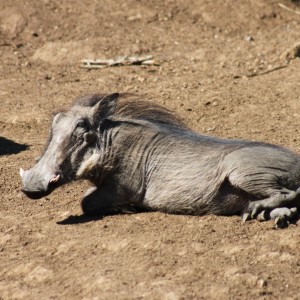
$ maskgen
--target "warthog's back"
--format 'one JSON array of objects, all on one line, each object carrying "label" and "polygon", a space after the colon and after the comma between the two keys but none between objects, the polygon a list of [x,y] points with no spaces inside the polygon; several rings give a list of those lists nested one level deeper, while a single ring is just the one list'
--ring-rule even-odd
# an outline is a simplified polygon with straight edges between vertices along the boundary
[{"label": "warthog's back", "polygon": [[235,214],[243,211],[248,202],[262,199],[283,186],[289,189],[297,189],[300,185],[300,160],[299,156],[286,149],[276,146],[263,143],[238,140],[226,140],[204,136],[185,131],[181,134],[172,130],[169,137],[165,138],[160,154],[152,158],[155,171],[149,174],[147,191],[145,195],[145,202],[149,207],[175,213],[184,213],[203,214],[207,213],[222,214]]}]

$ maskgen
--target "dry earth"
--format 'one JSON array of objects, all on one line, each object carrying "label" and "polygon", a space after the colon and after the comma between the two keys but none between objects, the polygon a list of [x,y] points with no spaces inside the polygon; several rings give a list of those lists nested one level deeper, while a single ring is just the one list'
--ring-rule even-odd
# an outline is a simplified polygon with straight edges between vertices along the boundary
[{"label": "dry earth", "polygon": [[[272,222],[250,222],[242,225],[239,217],[204,217],[169,215],[161,213],[148,213],[108,216],[101,219],[88,219],[81,216],[80,199],[88,184],[79,182],[61,188],[43,200],[31,201],[20,192],[19,167],[28,168],[43,149],[51,120],[52,113],[68,106],[76,96],[90,92],[104,92],[127,91],[144,95],[176,111],[194,130],[216,136],[265,141],[283,145],[300,153],[300,58],[300,15],[279,6],[277,1],[253,0],[249,1],[167,0],[98,0],[37,1],[8,0],[0,2],[0,188],[0,299],[214,299],[300,299],[300,227],[295,225],[283,230],[274,230]],[[152,54],[161,65],[157,66],[123,66],[94,70],[80,68],[80,61],[85,58],[111,58],[121,55],[145,55]],[[296,12],[300,10],[299,1],[287,1],[282,2]]]}]

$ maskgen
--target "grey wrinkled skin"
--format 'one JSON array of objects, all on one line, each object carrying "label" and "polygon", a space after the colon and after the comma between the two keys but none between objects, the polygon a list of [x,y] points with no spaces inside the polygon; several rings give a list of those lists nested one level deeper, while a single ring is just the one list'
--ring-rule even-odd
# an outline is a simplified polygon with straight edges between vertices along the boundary
[{"label": "grey wrinkled skin", "polygon": [[125,208],[140,208],[173,213],[201,215],[206,214],[229,215],[244,213],[252,218],[262,211],[282,207],[295,207],[299,201],[300,173],[300,156],[282,147],[263,143],[238,140],[228,140],[200,135],[190,130],[174,115],[166,109],[138,99],[135,95],[121,94],[89,95],[78,99],[69,111],[58,113],[53,120],[48,146],[41,158],[33,168],[27,171],[20,170],[23,184],[22,190],[31,198],[38,199],[48,194],[60,185],[79,179],[89,180],[95,186],[87,191],[82,200],[82,209],[85,214],[93,214],[110,212]]}]

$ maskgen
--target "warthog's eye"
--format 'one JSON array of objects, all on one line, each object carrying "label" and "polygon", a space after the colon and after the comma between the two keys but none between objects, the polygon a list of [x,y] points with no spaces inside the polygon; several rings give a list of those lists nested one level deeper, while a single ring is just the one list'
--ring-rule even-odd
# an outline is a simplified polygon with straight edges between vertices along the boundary
[{"label": "warthog's eye", "polygon": [[89,131],[90,127],[88,122],[85,120],[79,120],[76,125],[75,130],[77,133],[78,134],[82,134],[88,131]]}]

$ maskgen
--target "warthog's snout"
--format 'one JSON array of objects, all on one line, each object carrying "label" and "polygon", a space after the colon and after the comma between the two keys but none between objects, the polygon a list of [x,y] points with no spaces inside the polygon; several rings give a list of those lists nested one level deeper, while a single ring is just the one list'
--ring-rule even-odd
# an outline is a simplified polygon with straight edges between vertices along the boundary
[{"label": "warthog's snout", "polygon": [[20,175],[22,180],[23,186],[20,190],[25,193],[29,198],[34,199],[39,199],[49,194],[60,184],[61,178],[60,174],[50,174],[45,176],[45,174],[41,174],[37,172],[33,168],[29,170],[25,171],[21,168],[20,171]]}]

